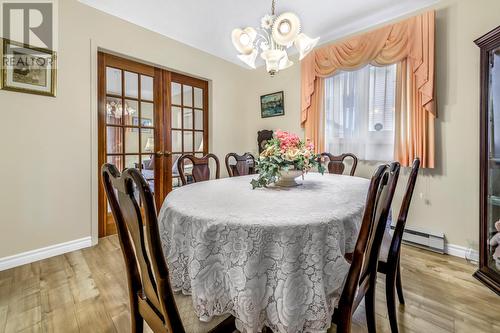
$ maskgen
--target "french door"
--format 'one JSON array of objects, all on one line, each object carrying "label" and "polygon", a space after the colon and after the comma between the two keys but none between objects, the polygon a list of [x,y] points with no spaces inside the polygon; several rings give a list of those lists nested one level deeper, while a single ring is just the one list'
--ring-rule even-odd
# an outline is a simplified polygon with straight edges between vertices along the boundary
[{"label": "french door", "polygon": [[[161,205],[165,197],[171,190],[179,185],[176,162],[180,154],[187,153],[202,155],[208,153],[208,82],[178,74],[104,53],[98,52],[98,71],[99,153],[99,168],[105,163],[112,163],[121,171],[128,168],[138,168],[147,181],[154,194],[157,207]],[[116,233],[116,229],[99,175],[99,238]]]},{"label": "french door", "polygon": [[[201,157],[208,152],[208,82],[183,75],[174,73],[169,73],[170,79],[171,99],[169,102],[171,115],[170,116],[171,121],[169,129],[172,155],[173,166],[172,171],[172,189],[181,186],[176,160],[183,154],[190,154]],[[184,165],[186,172],[189,173],[190,165]]]}]

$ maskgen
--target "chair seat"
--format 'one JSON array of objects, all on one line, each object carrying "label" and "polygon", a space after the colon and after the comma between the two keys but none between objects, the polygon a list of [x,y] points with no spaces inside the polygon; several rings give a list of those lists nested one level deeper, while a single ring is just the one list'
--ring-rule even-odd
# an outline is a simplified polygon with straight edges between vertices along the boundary
[{"label": "chair seat", "polygon": [[225,320],[231,316],[228,314],[224,315],[215,317],[214,316],[210,322],[204,322],[199,320],[195,313],[191,296],[180,294],[175,293],[174,296],[175,300],[183,325],[185,329],[186,333],[204,333],[209,332]]}]

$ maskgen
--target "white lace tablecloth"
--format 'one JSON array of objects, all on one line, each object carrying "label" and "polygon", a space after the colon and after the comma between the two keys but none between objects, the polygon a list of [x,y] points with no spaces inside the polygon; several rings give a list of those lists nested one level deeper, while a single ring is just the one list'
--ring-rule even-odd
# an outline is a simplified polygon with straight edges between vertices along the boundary
[{"label": "white lace tablecloth", "polygon": [[295,188],[267,188],[252,190],[250,182],[252,176],[229,178],[188,185],[174,191],[167,196],[159,215],[159,228],[174,291],[192,295],[195,312],[201,320],[208,321],[212,316],[229,313],[237,317],[237,328],[243,332],[259,332],[265,324],[275,332],[324,332],[330,327],[334,303],[338,301],[349,266],[342,254],[353,251],[360,225],[369,183],[367,179],[345,176],[309,173],[305,178],[303,185]]}]

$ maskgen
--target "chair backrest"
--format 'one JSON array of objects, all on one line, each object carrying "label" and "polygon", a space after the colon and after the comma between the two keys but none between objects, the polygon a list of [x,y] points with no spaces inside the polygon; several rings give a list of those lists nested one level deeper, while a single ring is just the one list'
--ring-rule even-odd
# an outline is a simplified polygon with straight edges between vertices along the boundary
[{"label": "chair backrest", "polygon": [[210,153],[200,158],[187,154],[181,156],[177,161],[178,165],[178,169],[180,178],[183,185],[187,185],[188,183],[185,173],[184,167],[186,166],[184,164],[186,160],[191,161],[192,165],[192,171],[191,175],[193,179],[193,182],[197,182],[210,180],[210,171],[209,162],[211,158],[215,161],[216,167],[216,174],[215,178],[218,179],[220,178],[220,164],[218,159],[216,155]]},{"label": "chair backrest", "polygon": [[383,238],[386,223],[399,176],[400,164],[394,161],[391,165],[382,165],[378,167],[371,179],[361,226],[359,234],[352,257],[352,261],[339,303],[339,309],[343,315],[351,315],[353,310],[357,307],[368,289],[375,287],[379,252]]},{"label": "chair backrest", "polygon": [[260,130],[262,131],[258,131],[257,139],[258,147],[259,154],[263,152],[268,141],[269,140],[273,138],[273,131],[271,130]]},{"label": "chair backrest", "polygon": [[137,163],[134,163],[136,169],[139,169],[140,165],[142,169],[147,170],[154,170],[155,162],[155,156],[153,155],[150,156],[152,157],[148,160],[143,160],[141,164]]},{"label": "chair backrest", "polygon": [[337,156],[325,152],[320,155],[323,157],[328,157],[328,165],[327,163],[328,172],[334,174],[343,174],[345,167],[344,161],[347,157],[352,159],[352,165],[351,169],[349,173],[350,176],[354,176],[358,161],[357,157],[351,153],[345,153],[341,155]]},{"label": "chair backrest", "polygon": [[[174,296],[170,285],[169,274],[162,250],[153,195],[146,181],[137,169],[126,169],[121,176],[115,165],[105,164],[102,168],[102,177],[104,186],[117,228],[118,235],[126,266],[128,281],[132,320],[137,320],[133,315],[139,313],[154,331],[185,332],[176,306]],[[142,203],[142,209],[137,201],[138,197]]]},{"label": "chair backrest", "polygon": [[[255,159],[253,155],[249,153],[244,153],[243,155],[239,155],[235,153],[228,153],[225,158],[225,162],[226,168],[230,177],[239,176],[243,176],[253,174],[255,173]],[[231,158],[234,158],[236,162],[235,164],[231,163]]]},{"label": "chair backrest", "polygon": [[416,158],[413,162],[412,166],[406,187],[405,192],[400,209],[398,218],[391,242],[388,253],[387,264],[392,266],[396,265],[399,258],[401,244],[406,223],[410,205],[412,198],[417,178],[420,165],[420,159]]}]

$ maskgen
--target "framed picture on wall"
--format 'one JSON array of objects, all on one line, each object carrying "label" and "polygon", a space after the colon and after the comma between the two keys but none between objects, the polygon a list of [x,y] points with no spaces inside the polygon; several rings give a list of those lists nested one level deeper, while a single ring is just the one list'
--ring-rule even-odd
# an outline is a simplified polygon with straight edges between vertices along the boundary
[{"label": "framed picture on wall", "polygon": [[[141,118],[141,122],[140,126],[143,127],[153,127],[153,123],[152,119],[146,118]],[[133,116],[132,119],[132,125],[135,126],[139,126],[139,117],[137,116]],[[142,127],[141,132],[145,133],[149,133],[153,130],[148,128],[143,128]],[[138,128],[132,128],[133,133],[138,131]]]},{"label": "framed picture on wall", "polygon": [[2,72],[1,89],[6,90],[56,97],[56,53],[46,49],[31,47],[27,45],[4,39],[2,50]]},{"label": "framed picture on wall", "polygon": [[261,104],[261,117],[266,118],[278,116],[284,116],[284,91],[279,91],[281,92],[277,92],[261,96],[260,98]]}]

